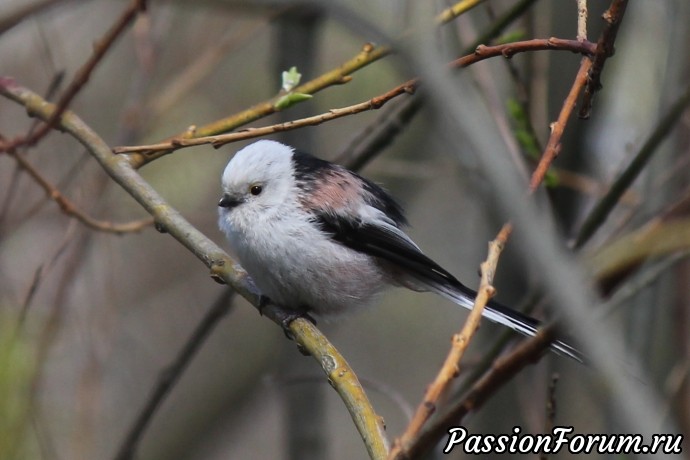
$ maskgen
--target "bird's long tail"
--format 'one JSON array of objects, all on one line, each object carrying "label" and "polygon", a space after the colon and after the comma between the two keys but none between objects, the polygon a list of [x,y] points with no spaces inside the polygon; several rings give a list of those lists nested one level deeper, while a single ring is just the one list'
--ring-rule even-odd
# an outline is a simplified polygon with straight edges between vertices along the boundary
[{"label": "bird's long tail", "polygon": [[[503,305],[494,301],[489,301],[483,312],[483,316],[490,320],[508,327],[522,334],[530,337],[536,335],[537,331],[541,324],[538,320]],[[453,286],[446,284],[434,283],[428,286],[434,291],[440,295],[467,309],[472,309],[476,292],[459,283],[459,286]],[[585,361],[582,353],[574,347],[561,340],[555,340],[550,344],[550,348],[558,354],[571,358],[581,363]]]}]

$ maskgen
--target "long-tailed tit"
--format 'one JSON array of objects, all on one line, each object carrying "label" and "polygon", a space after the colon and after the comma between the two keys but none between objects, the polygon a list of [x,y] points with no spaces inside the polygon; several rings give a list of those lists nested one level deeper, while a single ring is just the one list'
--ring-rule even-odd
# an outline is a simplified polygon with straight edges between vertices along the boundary
[{"label": "long-tailed tit", "polygon": [[[261,140],[241,149],[229,162],[222,176],[223,195],[219,203],[220,226],[227,236],[232,249],[261,292],[276,304],[299,312],[332,315],[366,304],[387,285],[403,286],[416,291],[433,291],[470,310],[476,293],[462,284],[451,274],[421,252],[419,248],[401,229],[406,223],[401,207],[378,185],[342,167],[301,152],[275,141]],[[491,300],[484,310],[484,316],[528,336],[537,333],[538,321]],[[554,341],[551,348],[581,362],[581,354],[566,342]]]}]

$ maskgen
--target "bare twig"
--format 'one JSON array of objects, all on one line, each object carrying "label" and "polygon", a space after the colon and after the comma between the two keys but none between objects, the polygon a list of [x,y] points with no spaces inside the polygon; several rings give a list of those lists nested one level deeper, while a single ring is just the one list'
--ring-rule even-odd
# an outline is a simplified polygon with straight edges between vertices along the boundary
[{"label": "bare twig", "polygon": [[[257,137],[273,133],[296,129],[306,126],[313,126],[335,119],[379,108],[392,99],[406,93],[413,93],[420,84],[420,79],[411,79],[380,95],[363,102],[343,108],[332,109],[325,113],[306,118],[260,128],[249,128],[239,132],[210,136],[201,136],[191,137],[186,135],[156,144],[136,146],[123,146],[112,149],[116,153],[140,153],[145,155],[147,162],[178,149],[199,145],[211,144],[215,147],[219,147],[228,143]],[[493,46],[478,46],[474,53],[462,57],[448,64],[453,68],[462,68],[488,58],[500,56],[510,58],[518,53],[541,50],[562,50],[590,54],[594,51],[594,44],[587,42],[551,38],[549,39],[536,39]],[[137,168],[141,163],[134,159],[134,164]]]},{"label": "bare twig", "polygon": [[461,331],[453,336],[451,348],[442,367],[434,380],[427,388],[422,402],[418,407],[413,417],[402,436],[395,443],[389,455],[390,459],[397,458],[398,454],[417,437],[423,426],[437,409],[437,404],[442,395],[446,392],[450,384],[459,374],[459,364],[471,340],[479,326],[484,308],[495,292],[493,285],[493,279],[500,255],[512,231],[512,227],[506,223],[495,238],[489,245],[489,253],[486,261],[481,264],[481,280],[473,308]]},{"label": "bare twig", "polygon": [[[367,43],[356,56],[336,68],[329,71],[316,78],[293,89],[295,93],[313,94],[330,86],[346,83],[351,79],[350,74],[368,65],[389,54],[391,50],[387,47],[377,47]],[[274,97],[233,115],[200,127],[192,127],[183,133],[173,137],[172,139],[185,140],[201,137],[206,137],[229,131],[258,119],[274,113],[279,110],[276,105],[280,95]],[[131,164],[137,169],[171,152],[165,150],[143,151],[139,152],[130,159]]]},{"label": "bare twig", "polygon": [[584,93],[582,105],[579,114],[580,118],[588,118],[590,114],[593,97],[596,92],[601,89],[601,76],[606,60],[614,54],[614,45],[619,27],[622,21],[627,6],[628,0],[613,0],[608,10],[603,14],[603,18],[607,23],[597,43],[597,49],[588,83]]},{"label": "bare twig", "polygon": [[451,407],[448,411],[432,421],[425,430],[406,444],[402,444],[394,456],[388,457],[392,460],[409,460],[421,458],[422,454],[435,445],[441,437],[447,434],[448,427],[459,424],[465,415],[478,410],[492,395],[526,366],[535,363],[548,347],[554,337],[552,327],[546,327],[538,332],[535,336],[524,341],[515,348],[510,354],[498,358],[493,364],[490,371],[474,384],[465,396]]},{"label": "bare twig", "polygon": [[6,151],[29,176],[45,191],[46,195],[58,205],[63,213],[74,218],[86,226],[94,230],[108,233],[121,234],[134,232],[138,232],[153,224],[153,219],[149,218],[125,223],[116,223],[94,219],[81,211],[37,170],[24,156],[18,153],[13,148]]},{"label": "bare twig", "polygon": [[107,52],[132,22],[139,12],[144,10],[146,5],[146,0],[131,0],[130,4],[103,38],[95,43],[93,53],[86,63],[81,67],[68,87],[60,98],[57,104],[57,109],[34,134],[24,140],[27,145],[34,145],[48,133],[55,125],[58,119],[67,108],[75,97],[88,81],[92,73]]},{"label": "bare twig", "polygon": [[[351,142],[340,154],[335,156],[335,161],[345,165],[351,169],[361,168],[392,142],[397,134],[403,131],[424,105],[425,101],[422,97],[412,97],[391,111],[383,114],[379,118],[356,135]],[[521,0],[499,17],[487,28],[487,32],[483,33],[469,46],[461,54],[471,54],[480,44],[490,43],[517,19],[521,17],[525,10],[534,3],[534,0]]]},{"label": "bare twig", "polygon": [[580,67],[570,91],[565,100],[562,108],[557,119],[551,126],[551,133],[546,147],[530,181],[530,190],[535,191],[543,180],[547,172],[550,165],[560,152],[562,135],[574,108],[579,94],[587,81],[588,74],[593,62],[587,57],[583,57],[581,63]]}]

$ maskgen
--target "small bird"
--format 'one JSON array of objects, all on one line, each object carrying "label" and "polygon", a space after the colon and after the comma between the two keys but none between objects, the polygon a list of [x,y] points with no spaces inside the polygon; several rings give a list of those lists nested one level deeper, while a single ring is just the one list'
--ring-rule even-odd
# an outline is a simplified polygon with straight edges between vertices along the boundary
[{"label": "small bird", "polygon": [[[219,202],[219,226],[226,235],[231,248],[262,294],[275,303],[298,313],[331,316],[356,309],[367,304],[388,285],[401,286],[417,291],[432,291],[465,308],[472,309],[476,292],[460,283],[455,277],[424,254],[402,229],[407,223],[400,205],[377,184],[341,166],[317,158],[276,141],[260,140],[238,151],[229,162],[222,175],[222,197]],[[539,321],[491,300],[482,313],[485,317],[528,336],[536,335]],[[582,354],[564,341],[555,340],[550,347],[558,353],[582,362]]]}]

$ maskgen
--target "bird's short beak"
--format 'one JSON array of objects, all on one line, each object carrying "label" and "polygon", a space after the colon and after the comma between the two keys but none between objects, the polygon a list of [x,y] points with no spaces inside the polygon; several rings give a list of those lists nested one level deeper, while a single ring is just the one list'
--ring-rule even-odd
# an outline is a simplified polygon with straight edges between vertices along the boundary
[{"label": "bird's short beak", "polygon": [[235,207],[244,202],[243,198],[234,197],[227,194],[224,194],[220,200],[218,204],[219,207],[230,209]]}]

